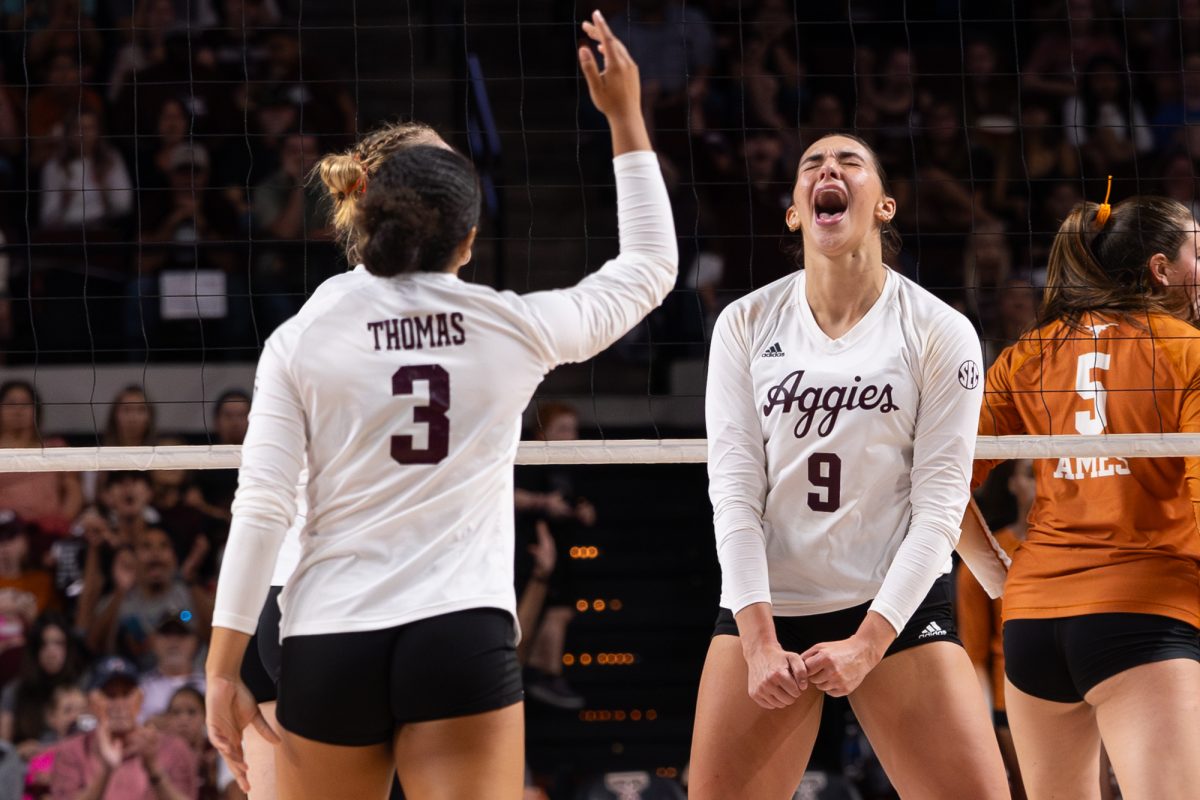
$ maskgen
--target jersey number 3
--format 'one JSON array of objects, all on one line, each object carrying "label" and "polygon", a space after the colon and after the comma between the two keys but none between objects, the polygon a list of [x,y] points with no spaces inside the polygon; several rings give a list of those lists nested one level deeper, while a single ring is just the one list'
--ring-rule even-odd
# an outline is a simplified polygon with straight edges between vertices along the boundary
[{"label": "jersey number 3", "polygon": [[1075,413],[1075,426],[1078,433],[1084,435],[1095,435],[1103,433],[1107,424],[1106,409],[1107,391],[1104,386],[1092,373],[1097,370],[1109,370],[1111,359],[1109,353],[1091,352],[1080,356],[1077,363],[1076,390],[1081,399],[1094,402],[1095,414],[1089,411],[1079,411]]},{"label": "jersey number 3", "polygon": [[427,447],[420,449],[414,448],[412,435],[392,435],[391,440],[391,457],[400,464],[438,464],[448,455],[449,437],[449,421],[446,414],[450,407],[450,378],[448,372],[439,365],[402,366],[392,377],[392,392],[393,396],[412,395],[415,381],[427,381],[429,388],[428,404],[414,408],[413,416],[414,422],[427,424],[428,430]]}]

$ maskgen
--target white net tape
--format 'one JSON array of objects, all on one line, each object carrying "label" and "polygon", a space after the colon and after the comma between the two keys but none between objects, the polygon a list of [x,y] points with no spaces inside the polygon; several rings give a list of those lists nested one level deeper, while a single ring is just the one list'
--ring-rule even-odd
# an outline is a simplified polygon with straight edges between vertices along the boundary
[{"label": "white net tape", "polygon": [[[35,449],[0,449],[0,472],[116,471],[123,470],[235,469],[241,464],[240,446],[162,446],[158,447],[74,447]],[[985,459],[1088,457],[1173,457],[1200,456],[1200,434],[1118,434],[1095,436],[1029,436],[979,437],[975,457]],[[515,463],[522,465],[572,465],[704,463],[708,454],[704,439],[667,439],[659,440],[627,440],[547,442],[521,442]]]}]

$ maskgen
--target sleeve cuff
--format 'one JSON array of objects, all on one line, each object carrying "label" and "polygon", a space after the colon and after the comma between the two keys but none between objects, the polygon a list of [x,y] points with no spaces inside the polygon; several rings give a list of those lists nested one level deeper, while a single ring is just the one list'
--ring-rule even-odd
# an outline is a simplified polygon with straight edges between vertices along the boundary
[{"label": "sleeve cuff", "polygon": [[642,165],[652,165],[656,169],[660,168],[656,152],[652,150],[638,150],[621,154],[613,158],[614,171],[619,172],[630,170]]},{"label": "sleeve cuff", "polygon": [[243,634],[252,635],[257,631],[259,621],[257,618],[251,619],[234,613],[215,611],[213,617],[212,626],[226,628]]}]

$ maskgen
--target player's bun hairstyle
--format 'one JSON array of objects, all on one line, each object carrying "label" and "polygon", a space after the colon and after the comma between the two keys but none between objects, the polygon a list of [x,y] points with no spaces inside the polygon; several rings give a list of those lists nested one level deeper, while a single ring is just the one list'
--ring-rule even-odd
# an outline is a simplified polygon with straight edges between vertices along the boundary
[{"label": "player's bun hairstyle", "polygon": [[[887,197],[893,197],[889,184],[887,173],[876,151],[862,138],[854,134],[837,131],[831,131],[816,138],[809,146],[827,138],[838,137],[849,139],[860,145],[868,155],[875,171],[881,182],[883,194]],[[878,223],[881,241],[882,257],[885,262],[893,261],[899,254],[902,246],[902,238],[894,224],[890,221]],[[781,248],[792,257],[798,268],[803,266],[803,235],[796,235],[783,240]]]},{"label": "player's bun hairstyle", "polygon": [[1096,223],[1099,204],[1088,202],[1077,205],[1062,223],[1055,237],[1049,256],[1046,288],[1037,321],[1038,328],[1061,319],[1071,328],[1082,329],[1084,314],[1102,312],[1135,317],[1150,313],[1163,313],[1196,324],[1196,315],[1189,292],[1161,286],[1151,278],[1149,259],[1160,252],[1173,261],[1196,228],[1191,212],[1179,202],[1160,196],[1134,196],[1115,204],[1107,221],[1102,226]]},{"label": "player's bun hairstyle", "polygon": [[385,277],[414,272],[437,272],[445,270],[456,251],[479,221],[481,193],[477,174],[471,162],[458,153],[443,148],[419,145],[403,149],[391,155],[370,179],[365,193],[359,202],[355,222],[355,234],[360,245],[363,263],[372,274]]},{"label": "player's bun hairstyle", "polygon": [[330,224],[337,240],[343,247],[349,264],[353,265],[361,262],[359,245],[354,236],[355,211],[370,178],[391,154],[408,146],[434,144],[441,140],[435,129],[418,122],[388,123],[371,132],[357,144],[345,152],[325,155],[313,169],[310,179],[318,177],[330,196]]}]

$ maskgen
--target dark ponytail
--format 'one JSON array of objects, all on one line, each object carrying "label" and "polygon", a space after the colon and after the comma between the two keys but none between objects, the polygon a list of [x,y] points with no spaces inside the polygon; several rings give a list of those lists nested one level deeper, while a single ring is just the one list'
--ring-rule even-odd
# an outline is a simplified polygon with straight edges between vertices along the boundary
[{"label": "dark ponytail", "polygon": [[478,179],[472,164],[462,155],[444,148],[418,145],[392,154],[369,179],[364,197],[358,205],[355,225],[359,238],[363,263],[372,274],[387,277],[414,272],[439,272],[447,269],[455,252],[479,221],[481,194]]}]

